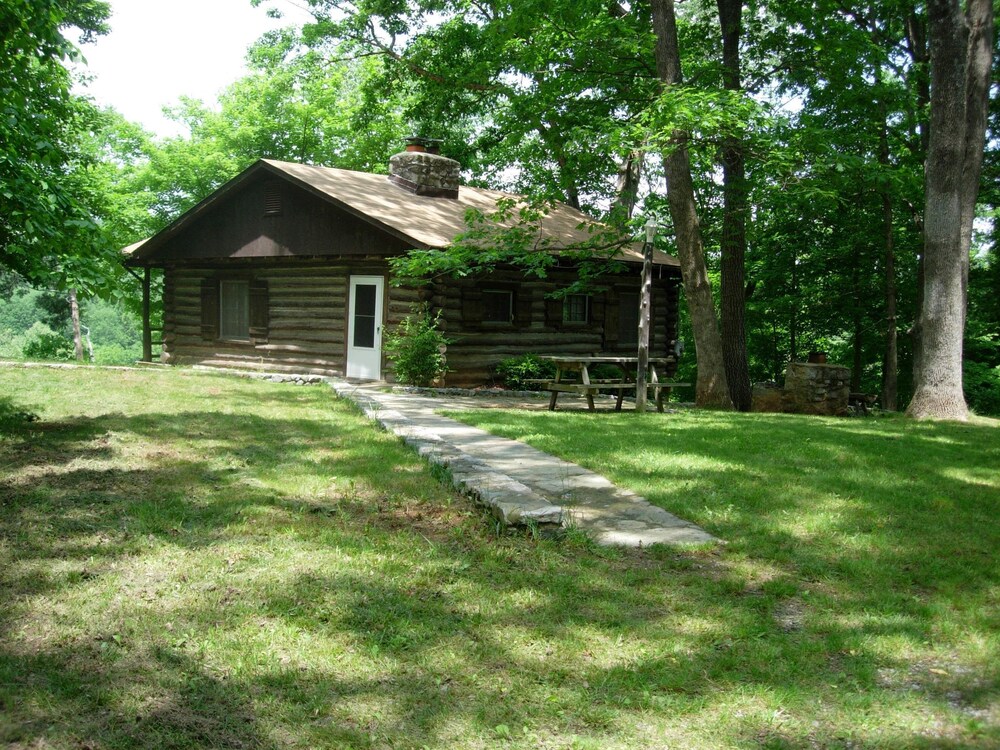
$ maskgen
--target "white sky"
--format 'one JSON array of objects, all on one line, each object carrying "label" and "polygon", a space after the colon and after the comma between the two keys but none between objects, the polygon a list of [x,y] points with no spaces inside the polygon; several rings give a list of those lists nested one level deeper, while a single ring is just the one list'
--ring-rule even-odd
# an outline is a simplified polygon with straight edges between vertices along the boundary
[{"label": "white sky", "polygon": [[[83,91],[93,97],[101,105],[111,105],[129,120],[140,123],[159,136],[179,135],[180,127],[162,117],[162,107],[176,103],[181,95],[199,98],[211,106],[222,90],[245,72],[244,59],[248,46],[268,30],[301,23],[310,17],[290,0],[274,0],[254,9],[248,0],[112,0],[111,32],[81,49],[88,63],[85,71],[95,78]],[[268,6],[278,7],[285,16],[280,22],[267,17]]]}]

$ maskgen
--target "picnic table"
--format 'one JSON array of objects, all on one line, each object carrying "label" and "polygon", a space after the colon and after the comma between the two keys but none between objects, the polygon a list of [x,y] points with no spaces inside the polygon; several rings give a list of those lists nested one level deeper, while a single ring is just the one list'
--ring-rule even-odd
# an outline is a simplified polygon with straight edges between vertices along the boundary
[{"label": "picnic table", "polygon": [[[555,411],[559,393],[575,393],[586,397],[589,410],[595,410],[594,396],[603,391],[614,391],[617,396],[615,410],[620,412],[626,392],[635,393],[637,386],[635,380],[639,357],[613,355],[561,356],[544,356],[540,358],[556,365],[556,376],[550,381],[545,381],[541,389],[551,393],[548,410]],[[691,385],[686,383],[660,382],[658,376],[656,366],[665,366],[676,361],[671,357],[651,357],[648,362],[647,387],[654,392],[658,412],[664,412],[663,404],[665,397],[669,397],[672,388]],[[598,379],[591,377],[590,368],[598,365],[610,365],[618,367],[621,373],[620,377]]]}]

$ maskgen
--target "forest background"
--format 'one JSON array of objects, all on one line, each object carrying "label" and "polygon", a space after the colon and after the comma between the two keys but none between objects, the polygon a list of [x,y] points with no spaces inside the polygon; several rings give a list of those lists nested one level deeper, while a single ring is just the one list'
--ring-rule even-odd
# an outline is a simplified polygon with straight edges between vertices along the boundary
[{"label": "forest background", "polygon": [[[930,95],[927,8],[920,2],[731,2],[691,0],[676,5],[677,45],[684,79],[666,89],[657,68],[654,10],[663,2],[609,3],[605,0],[525,0],[510,4],[456,0],[354,2],[308,0],[316,22],[267,34],[248,51],[249,74],[229,86],[215,103],[183,98],[169,112],[186,134],[162,139],[72,91],[73,75],[66,66],[93,35],[107,31],[106,2],[6,2],[0,12],[9,81],[0,87],[4,116],[0,158],[0,357],[71,357],[70,290],[76,299],[98,363],[128,362],[140,354],[139,284],[120,264],[120,248],[154,233],[260,157],[379,172],[411,133],[444,139],[445,153],[463,163],[465,182],[564,202],[635,233],[651,216],[660,223],[659,247],[676,254],[674,224],[666,196],[664,156],[684,132],[707,267],[727,346],[743,353],[748,381],[782,380],[785,364],[818,349],[852,368],[852,390],[880,393],[888,408],[903,408],[912,392],[913,330],[920,304],[924,195]],[[963,370],[966,400],[980,414],[1000,414],[1000,252],[998,223],[1000,98],[995,83],[990,91],[985,153],[969,267]],[[693,377],[694,347],[689,347],[681,377]]]}]

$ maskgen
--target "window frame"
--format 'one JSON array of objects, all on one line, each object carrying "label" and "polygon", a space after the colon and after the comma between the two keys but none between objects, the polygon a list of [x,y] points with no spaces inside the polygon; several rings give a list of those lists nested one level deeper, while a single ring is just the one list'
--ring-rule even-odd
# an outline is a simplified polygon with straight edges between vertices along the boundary
[{"label": "window frame", "polygon": [[[591,294],[579,293],[565,295],[563,299],[562,312],[562,323],[569,325],[588,325],[591,321],[592,301]],[[576,299],[583,299],[582,318],[573,315],[574,312],[580,313],[580,310],[574,310],[574,306],[570,301]]]},{"label": "window frame", "polygon": [[[482,324],[490,326],[513,326],[515,322],[516,309],[515,290],[502,288],[482,288],[480,297],[482,308]],[[488,317],[489,306],[487,305],[486,296],[491,295],[505,295],[507,302],[507,316],[503,319],[496,319]]]}]

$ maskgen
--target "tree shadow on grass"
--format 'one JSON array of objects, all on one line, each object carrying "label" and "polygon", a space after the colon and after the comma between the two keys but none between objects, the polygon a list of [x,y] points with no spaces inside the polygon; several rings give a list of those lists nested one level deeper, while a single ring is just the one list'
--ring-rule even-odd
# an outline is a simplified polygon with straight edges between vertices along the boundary
[{"label": "tree shadow on grass", "polygon": [[208,672],[200,662],[166,644],[147,644],[135,650],[119,644],[110,633],[101,633],[87,641],[26,652],[0,646],[0,682],[6,687],[0,709],[18,717],[14,724],[0,723],[0,742],[11,748],[52,746],[87,747],[226,748],[270,748],[276,745],[261,732],[245,691]]},{"label": "tree shadow on grass", "polygon": [[[110,747],[268,747],[285,732],[301,744],[355,747],[389,744],[441,746],[457,735],[479,745],[514,745],[510,733],[527,729],[520,746],[532,746],[531,731],[565,739],[575,734],[610,743],[641,730],[650,717],[679,716],[703,722],[712,705],[751,691],[792,696],[793,712],[818,701],[837,702],[831,682],[862,691],[880,705],[947,706],[949,691],[960,689],[963,702],[976,708],[997,694],[997,674],[979,674],[977,683],[923,679],[914,695],[880,683],[879,668],[904,668],[869,650],[865,638],[881,635],[917,642],[929,635],[928,617],[918,601],[856,623],[878,600],[868,594],[873,569],[837,559],[837,544],[810,542],[775,521],[783,511],[808,513],[810,496],[803,481],[788,498],[764,490],[717,521],[735,547],[740,534],[757,545],[773,576],[761,583],[713,553],[603,553],[524,539],[489,539],[479,522],[409,529],[404,511],[432,486],[423,471],[414,472],[413,490],[387,483],[416,462],[400,445],[359,420],[348,423],[192,411],[178,414],[111,415],[42,426],[32,450],[3,446],[6,473],[0,480],[0,533],[7,542],[3,589],[13,595],[0,616],[0,700],[16,720],[1,738],[9,742],[102,743]],[[670,501],[700,492],[695,510],[711,490],[735,485],[734,472],[757,472],[750,458],[730,449],[725,469],[657,477]],[[747,747],[843,746],[849,737],[836,728],[775,730],[762,719],[745,719]],[[339,478],[358,487],[354,495],[306,496],[260,481],[267,471]],[[894,525],[872,528],[893,543],[879,546],[875,568],[899,566],[932,541],[929,532],[912,539]],[[92,597],[110,600],[110,621],[68,624],[45,610]],[[896,506],[873,499],[865,508],[845,507],[833,528],[847,538]],[[785,612],[807,586],[831,582],[838,612]],[[685,449],[718,459],[710,430],[685,436]],[[888,747],[920,746],[921,736],[905,732],[874,737]],[[133,466],[107,466],[131,444],[149,446]],[[836,476],[836,493],[859,492],[864,483],[845,470]],[[829,435],[816,447],[838,461],[846,438]],[[909,602],[915,589],[904,573],[885,578]],[[981,575],[970,587],[995,585],[994,572],[971,564]]]}]

